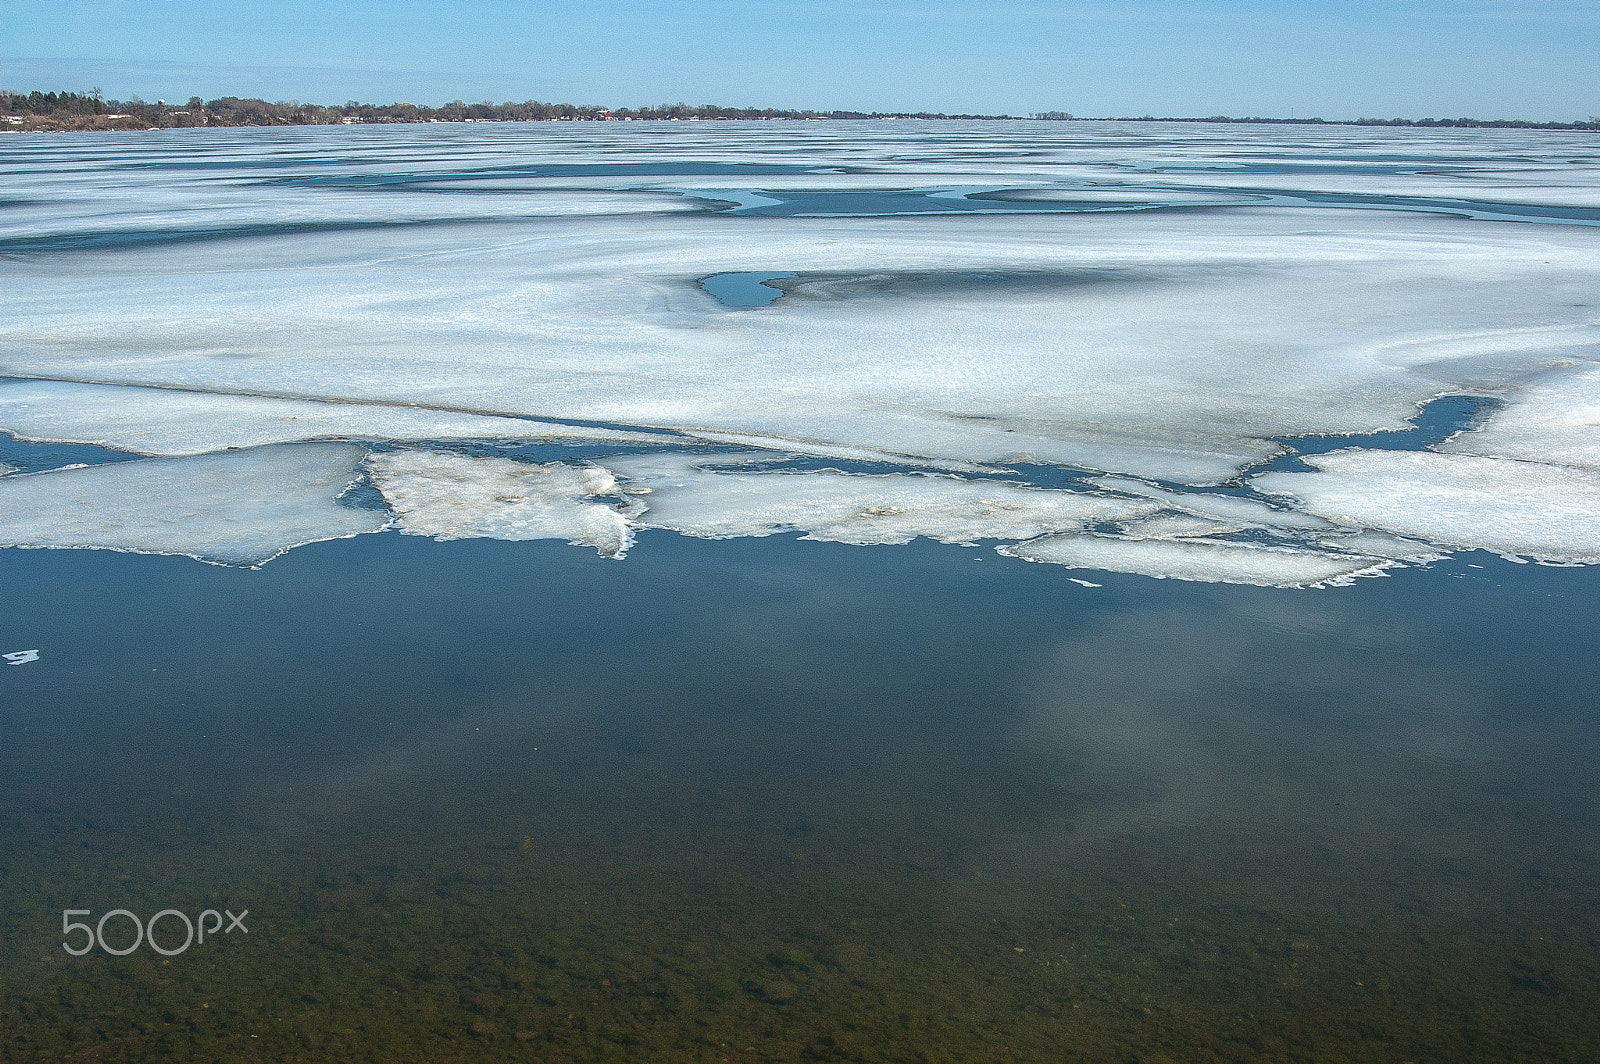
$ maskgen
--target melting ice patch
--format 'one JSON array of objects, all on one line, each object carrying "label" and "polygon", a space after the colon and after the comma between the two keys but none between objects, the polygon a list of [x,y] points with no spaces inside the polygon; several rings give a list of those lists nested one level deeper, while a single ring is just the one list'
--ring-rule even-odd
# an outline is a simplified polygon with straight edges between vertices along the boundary
[{"label": "melting ice patch", "polygon": [[0,477],[0,546],[63,548],[102,548],[140,553],[184,555],[215,563],[256,566],[296,546],[381,530],[389,524],[388,514],[344,506],[336,500],[360,477],[364,448],[352,445],[306,443],[190,457],[133,461]]},{"label": "melting ice patch", "polygon": [[[1130,494],[1160,502],[1164,507],[1210,520],[1238,531],[1247,528],[1286,529],[1324,529],[1330,526],[1325,521],[1307,514],[1271,507],[1262,501],[1239,496],[1173,491],[1123,477],[1097,477],[1090,482],[1106,490]],[[1196,528],[1213,527],[1210,523],[1203,521]],[[1194,534],[1190,531],[1180,534]]]},{"label": "melting ice patch", "polygon": [[1600,562],[1600,473],[1533,462],[1433,452],[1345,450],[1305,457],[1316,473],[1265,473],[1251,480],[1259,491],[1292,497],[1308,511],[1340,524],[1397,534],[1452,548],[1483,549],[1553,561]]},{"label": "melting ice patch", "polygon": [[1527,383],[1508,396],[1507,404],[1477,427],[1460,434],[1437,449],[1447,452],[1555,463],[1600,472],[1600,365],[1568,362]]},{"label": "melting ice patch", "polygon": [[1163,512],[1129,522],[1121,522],[1119,536],[1129,540],[1202,538],[1227,535],[1244,531],[1249,525],[1235,522],[1221,522],[1214,519],[1189,513]]},{"label": "melting ice patch", "polygon": [[1419,565],[1425,565],[1442,560],[1449,555],[1418,540],[1383,533],[1364,530],[1353,531],[1341,530],[1335,533],[1313,537],[1316,544],[1338,552],[1366,555]]},{"label": "melting ice patch", "polygon": [[1060,535],[998,548],[1002,554],[1030,561],[1057,564],[1072,568],[1103,570],[1203,582],[1219,582],[1276,587],[1316,587],[1347,584],[1357,577],[1375,575],[1395,563],[1379,558],[1254,545],[1230,541],[1197,539],[1127,539],[1101,535]]},{"label": "melting ice patch", "polygon": [[616,481],[604,468],[559,463],[531,464],[500,458],[481,458],[443,452],[397,451],[369,456],[370,477],[396,514],[403,532],[446,540],[480,537],[507,540],[558,539],[595,548],[603,555],[621,558],[633,540],[631,530],[622,512],[594,499],[618,493]]},{"label": "melting ice patch", "polygon": [[606,467],[625,478],[630,490],[650,492],[643,497],[647,508],[636,523],[706,539],[764,536],[798,530],[804,539],[854,544],[904,544],[920,536],[947,543],[972,544],[985,539],[1020,539],[1117,520],[1132,520],[1156,509],[1150,503],[1086,492],[1040,489],[988,480],[969,480],[946,474],[852,474],[834,470],[745,472],[704,467],[717,459],[679,455],[648,455],[605,459]]}]

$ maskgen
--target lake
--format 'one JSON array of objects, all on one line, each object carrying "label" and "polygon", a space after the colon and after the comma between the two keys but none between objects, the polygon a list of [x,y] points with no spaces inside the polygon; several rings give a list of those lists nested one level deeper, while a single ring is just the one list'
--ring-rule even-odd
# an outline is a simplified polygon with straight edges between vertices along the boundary
[{"label": "lake", "polygon": [[275,129],[10,137],[0,149],[0,300],[0,643],[0,1028],[5,1060],[1054,1061],[1586,1061],[1600,1051],[1599,578],[1600,135],[1500,131],[908,121]]}]

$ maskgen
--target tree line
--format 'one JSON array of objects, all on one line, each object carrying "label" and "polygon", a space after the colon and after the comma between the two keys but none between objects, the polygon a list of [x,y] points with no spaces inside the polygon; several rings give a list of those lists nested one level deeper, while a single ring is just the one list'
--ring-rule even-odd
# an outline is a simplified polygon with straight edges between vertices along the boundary
[{"label": "tree line", "polygon": [[[458,100],[436,107],[408,103],[323,105],[228,96],[207,101],[193,95],[183,104],[149,103],[136,96],[126,101],[106,99],[98,88],[87,92],[17,92],[0,90],[0,111],[12,127],[71,128],[316,125],[351,123],[388,123],[508,121],[834,120],[908,118],[943,120],[999,120],[1013,117],[1006,115],[801,110],[670,103],[633,108],[539,102],[469,103]],[[1446,118],[1325,120],[1321,118],[1281,118],[1213,116],[1198,118],[1157,118],[1151,115],[1113,119],[1077,119],[1065,111],[1043,111],[1029,116],[1037,120],[1279,124],[1538,129],[1545,130],[1600,130],[1600,116],[1569,123],[1503,119]]]},{"label": "tree line", "polygon": [[20,115],[91,114],[105,114],[105,103],[98,93],[84,94],[69,92],[41,92],[36,90],[27,94],[5,91],[0,93],[0,113]]},{"label": "tree line", "polygon": [[879,118],[992,119],[1010,116],[896,112],[823,111],[668,103],[634,108],[540,102],[468,103],[458,100],[436,107],[399,102],[383,105],[351,101],[339,106],[227,96],[207,101],[195,96],[180,105],[161,100],[151,103],[136,97],[126,101],[105,99],[98,89],[89,93],[0,91],[0,114],[44,118],[99,116],[111,120],[124,119],[150,127],[308,125],[352,123],[398,123],[486,121],[602,121],[874,119]]}]

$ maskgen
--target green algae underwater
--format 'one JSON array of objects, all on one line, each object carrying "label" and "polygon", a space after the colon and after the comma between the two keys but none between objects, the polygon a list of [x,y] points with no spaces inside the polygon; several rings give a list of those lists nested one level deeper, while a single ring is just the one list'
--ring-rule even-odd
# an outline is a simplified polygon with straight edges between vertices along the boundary
[{"label": "green algae underwater", "polygon": [[[1288,592],[1100,575],[1085,589],[1062,572],[947,546],[860,549],[781,538],[707,543],[648,532],[623,563],[550,543],[430,542],[388,533],[299,549],[256,572],[90,551],[0,551],[6,649],[39,648],[40,658],[0,673],[0,1057],[7,1061],[1345,1061],[1600,1061],[1600,863],[1595,613],[1600,571],[1518,565],[1474,554],[1337,590]],[[249,910],[247,926],[166,957],[144,946],[124,956],[63,950],[62,911]]]}]

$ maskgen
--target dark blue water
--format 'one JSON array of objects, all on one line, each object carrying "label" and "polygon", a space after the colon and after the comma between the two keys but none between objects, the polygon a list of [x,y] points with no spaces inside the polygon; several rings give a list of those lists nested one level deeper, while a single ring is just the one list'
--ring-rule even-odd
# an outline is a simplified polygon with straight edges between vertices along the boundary
[{"label": "dark blue water", "polygon": [[0,431],[0,465],[5,465],[24,473],[60,468],[74,464],[92,465],[135,459],[139,456],[92,445],[74,444],[52,444],[19,441],[10,433]]},{"label": "dark blue water", "polygon": [[793,273],[725,273],[709,277],[701,282],[701,287],[725,306],[736,309],[751,309],[767,306],[784,294],[781,289],[769,286],[764,282],[795,277]]},{"label": "dark blue water", "polygon": [[1289,449],[1287,453],[1257,467],[1254,471],[1307,471],[1311,468],[1301,461],[1301,456],[1351,448],[1386,450],[1422,450],[1438,445],[1479,423],[1501,404],[1500,400],[1489,397],[1450,394],[1425,403],[1410,421],[1411,429],[1344,435],[1319,435],[1278,438],[1277,442]]}]

